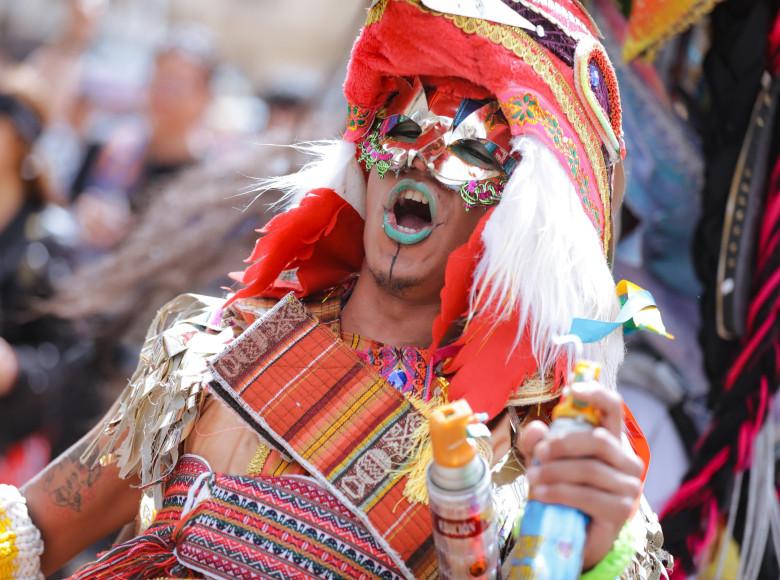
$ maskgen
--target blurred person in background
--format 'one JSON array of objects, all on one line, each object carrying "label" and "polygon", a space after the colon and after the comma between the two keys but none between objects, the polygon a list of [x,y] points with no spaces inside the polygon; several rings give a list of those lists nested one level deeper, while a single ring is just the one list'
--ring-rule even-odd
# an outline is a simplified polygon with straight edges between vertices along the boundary
[{"label": "blurred person in background", "polygon": [[176,174],[183,169],[193,165],[203,156],[207,147],[199,134],[205,114],[211,101],[211,79],[215,64],[211,41],[205,31],[192,27],[176,31],[157,54],[148,91],[144,123],[119,127],[97,154],[89,158],[76,177],[71,194],[75,201],[76,214],[81,225],[84,243],[93,254],[107,250],[119,243],[128,233],[135,217],[148,205],[152,185]]},{"label": "blurred person in background", "polygon": [[65,22],[61,32],[53,41],[45,44],[31,54],[26,63],[35,69],[51,86],[57,89],[47,94],[47,106],[52,123],[68,118],[78,98],[85,54],[92,44],[108,5],[108,0],[68,0]]},{"label": "blurred person in background", "polygon": [[40,154],[44,156],[50,169],[53,193],[61,200],[68,201],[69,192],[77,173],[88,153],[85,135],[92,106],[86,86],[89,75],[88,52],[97,36],[101,23],[109,4],[108,0],[68,0],[64,25],[62,30],[54,39],[35,50],[25,62],[32,67],[56,89],[47,96],[50,121],[37,146]]},{"label": "blurred person in background", "polygon": [[[218,293],[233,281],[225,274],[239,263],[256,238],[256,229],[262,227],[274,213],[273,203],[280,197],[272,192],[265,196],[262,203],[250,203],[238,195],[247,188],[247,175],[266,175],[283,174],[293,170],[300,156],[293,147],[247,146],[244,141],[244,147],[211,157],[208,163],[199,163],[185,169],[161,183],[152,183],[144,194],[149,202],[122,243],[91,263],[79,268],[61,284],[47,308],[58,316],[87,324],[98,343],[101,395],[113,399],[124,385],[136,362],[148,326],[160,305],[187,291],[209,294]],[[268,105],[267,126],[252,139],[259,143],[289,144],[302,134],[307,138],[336,131],[341,118],[339,110],[320,121],[312,120],[310,108],[301,94],[277,91],[264,97]],[[205,245],[202,240],[218,240]]]},{"label": "blurred person in background", "polygon": [[88,374],[72,391],[69,379],[77,369],[83,370],[89,359],[89,344],[76,336],[70,324],[50,316],[43,316],[36,312],[36,302],[50,296],[54,283],[69,273],[71,249],[75,236],[66,212],[52,205],[50,190],[40,161],[32,154],[36,141],[44,128],[46,87],[34,71],[24,68],[6,72],[0,87],[0,482],[21,482],[33,475],[48,461],[51,450],[58,451],[79,435],[78,426],[92,407],[89,396],[81,397],[88,389]]}]

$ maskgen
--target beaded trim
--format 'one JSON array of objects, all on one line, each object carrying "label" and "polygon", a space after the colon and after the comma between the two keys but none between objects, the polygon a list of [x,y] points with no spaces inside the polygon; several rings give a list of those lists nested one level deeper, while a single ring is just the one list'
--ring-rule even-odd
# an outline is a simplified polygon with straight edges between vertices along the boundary
[{"label": "beaded trim", "polygon": [[505,184],[508,179],[504,176],[480,180],[472,180],[462,185],[459,191],[461,197],[464,202],[467,211],[480,206],[490,206],[495,205],[500,202]]},{"label": "beaded trim", "polygon": [[379,142],[379,134],[378,130],[374,130],[358,146],[360,153],[358,160],[368,174],[375,166],[380,179],[384,177],[390,167],[389,159],[392,159],[392,154],[384,151]]},{"label": "beaded trim", "polygon": [[9,485],[0,484],[0,578],[12,580],[21,580],[44,579],[40,569],[40,557],[44,551],[44,547],[40,532],[33,523],[29,515],[25,499],[20,493],[17,488]]},{"label": "beaded trim", "polygon": [[387,4],[389,0],[379,0],[370,7],[367,16],[365,26],[368,26],[374,24],[380,20],[386,8]]},{"label": "beaded trim", "polygon": [[[601,129],[602,139],[607,146],[612,161],[617,162],[623,154],[624,149],[621,142],[622,132],[622,112],[618,87],[615,73],[604,48],[590,37],[583,37],[578,44],[575,53],[575,85],[580,98],[588,105],[587,110],[592,113],[591,118],[594,125]],[[609,110],[605,110],[595,93],[591,81],[591,65],[596,66],[601,73],[607,91],[609,103]]]},{"label": "beaded trim", "polygon": [[271,448],[263,442],[259,443],[256,451],[249,463],[247,469],[247,476],[257,476],[262,475],[263,469],[271,452]]}]

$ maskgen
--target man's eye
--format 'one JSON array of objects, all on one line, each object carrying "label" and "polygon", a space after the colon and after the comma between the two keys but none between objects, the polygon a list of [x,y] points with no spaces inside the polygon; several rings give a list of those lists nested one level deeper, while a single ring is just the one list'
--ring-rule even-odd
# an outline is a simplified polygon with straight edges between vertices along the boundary
[{"label": "man's eye", "polygon": [[502,170],[501,166],[484,143],[474,139],[464,139],[457,142],[450,146],[450,150],[462,160],[467,163],[486,169]]},{"label": "man's eye", "polygon": [[396,140],[403,141],[414,142],[420,137],[422,130],[420,126],[414,121],[407,118],[396,123],[386,132],[385,136],[390,137]]}]

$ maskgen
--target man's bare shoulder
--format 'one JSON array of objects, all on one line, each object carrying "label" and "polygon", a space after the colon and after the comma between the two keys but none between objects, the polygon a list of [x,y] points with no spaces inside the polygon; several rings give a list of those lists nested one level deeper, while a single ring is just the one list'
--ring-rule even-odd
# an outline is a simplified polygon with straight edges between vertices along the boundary
[{"label": "man's bare shoulder", "polygon": [[[212,378],[206,363],[242,333],[253,322],[270,310],[279,300],[272,298],[255,298],[243,299],[229,304],[223,299],[194,294],[181,294],[159,309],[147,332],[136,369],[103,426],[81,457],[86,465],[115,464],[122,478],[137,477],[143,486],[159,481],[173,469],[179,457],[181,445],[192,430],[199,416],[208,392],[208,385]],[[342,289],[338,288],[307,302],[307,308],[324,323],[337,323]]]}]

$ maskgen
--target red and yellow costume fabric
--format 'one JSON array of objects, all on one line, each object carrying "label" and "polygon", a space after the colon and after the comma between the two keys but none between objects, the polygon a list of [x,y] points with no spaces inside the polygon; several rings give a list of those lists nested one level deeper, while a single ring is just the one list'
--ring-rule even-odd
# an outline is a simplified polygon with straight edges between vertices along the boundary
[{"label": "red and yellow costume fabric", "polygon": [[674,36],[683,32],[710,12],[720,0],[633,0],[632,5],[628,33],[624,46],[624,56],[627,61],[640,56],[653,56],[662,44]]}]

